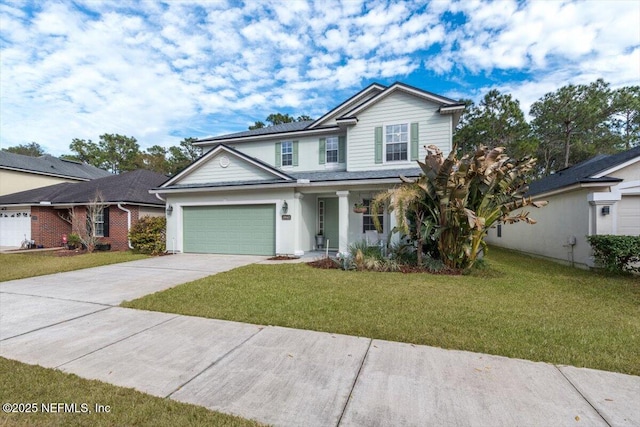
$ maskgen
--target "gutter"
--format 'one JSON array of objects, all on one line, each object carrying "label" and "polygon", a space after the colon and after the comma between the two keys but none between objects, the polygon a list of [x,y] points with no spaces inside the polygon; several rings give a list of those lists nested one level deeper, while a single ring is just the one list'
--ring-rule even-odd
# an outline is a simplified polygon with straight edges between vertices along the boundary
[{"label": "gutter", "polygon": [[131,227],[131,211],[123,207],[121,203],[118,203],[117,206],[119,209],[127,213],[127,229],[128,233],[127,237],[128,237],[127,241],[129,249],[133,249],[133,247],[129,238],[129,234]]}]

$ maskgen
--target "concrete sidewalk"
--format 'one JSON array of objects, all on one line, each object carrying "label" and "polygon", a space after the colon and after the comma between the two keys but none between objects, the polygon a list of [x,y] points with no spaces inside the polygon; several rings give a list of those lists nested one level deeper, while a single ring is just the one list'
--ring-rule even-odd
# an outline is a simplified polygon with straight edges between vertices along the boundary
[{"label": "concrete sidewalk", "polygon": [[[334,334],[127,309],[113,306],[134,293],[123,285],[125,277],[155,284],[138,286],[136,293],[152,292],[254,260],[235,256],[235,263],[223,257],[177,255],[31,279],[0,283],[0,356],[62,370],[155,395],[191,403],[275,425],[306,426],[418,425],[515,426],[583,425],[588,426],[640,426],[640,377],[466,352]],[[179,268],[182,275],[170,272]]]}]

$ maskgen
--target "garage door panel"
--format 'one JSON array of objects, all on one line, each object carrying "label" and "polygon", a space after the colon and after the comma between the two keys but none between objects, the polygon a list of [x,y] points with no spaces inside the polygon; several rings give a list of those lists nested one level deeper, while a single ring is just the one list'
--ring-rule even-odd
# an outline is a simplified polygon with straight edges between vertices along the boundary
[{"label": "garage door panel", "polygon": [[235,254],[274,255],[275,251],[275,205],[235,205],[233,206],[207,206],[183,207],[183,234],[184,252]]},{"label": "garage door panel", "polygon": [[31,215],[30,208],[7,208],[0,211],[0,246],[11,247],[19,247],[24,239],[29,240],[31,239]]},{"label": "garage door panel", "polygon": [[618,234],[623,235],[640,235],[640,196],[623,196],[621,201],[618,204]]}]

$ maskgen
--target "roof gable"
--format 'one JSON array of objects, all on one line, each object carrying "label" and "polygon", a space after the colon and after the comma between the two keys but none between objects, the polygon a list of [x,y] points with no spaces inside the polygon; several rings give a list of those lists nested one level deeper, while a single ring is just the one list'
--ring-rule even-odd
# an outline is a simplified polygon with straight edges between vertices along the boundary
[{"label": "roof gable", "polygon": [[219,144],[201,157],[184,170],[163,184],[162,187],[177,185],[230,182],[254,181],[292,180],[293,178],[279,170],[259,160],[223,144]]},{"label": "roof gable", "polygon": [[381,92],[341,115],[338,119],[347,119],[352,118],[361,112],[367,109],[386,98],[392,94],[399,91],[434,103],[440,105],[441,108],[446,108],[448,113],[453,112],[452,107],[455,111],[456,107],[460,111],[464,110],[464,105],[457,102],[451,99],[422,90],[402,83],[396,82]]},{"label": "roof gable", "polygon": [[87,180],[111,176],[111,173],[88,164],[61,159],[50,155],[44,155],[39,157],[35,157],[12,153],[4,151],[0,151],[0,168],[44,175],[72,178],[80,180]]},{"label": "roof gable", "polygon": [[620,182],[621,179],[609,176],[607,175],[636,162],[640,162],[640,146],[629,150],[611,155],[598,155],[592,158],[531,183],[529,194],[536,195],[562,189],[562,188],[581,183],[595,183]]},{"label": "roof gable", "polygon": [[385,90],[386,86],[377,83],[373,83],[328,112],[308,126],[309,129],[317,128],[328,124],[331,120],[339,117],[349,110],[374,97]]},{"label": "roof gable", "polygon": [[114,175],[89,181],[74,183],[63,183],[6,195],[0,197],[0,204],[38,204],[45,202],[52,204],[82,204],[90,202],[98,193],[103,201],[109,203],[122,203],[152,205],[163,205],[164,203],[151,194],[149,190],[162,184],[167,178],[166,176],[152,171],[144,170],[137,170],[118,175]]}]

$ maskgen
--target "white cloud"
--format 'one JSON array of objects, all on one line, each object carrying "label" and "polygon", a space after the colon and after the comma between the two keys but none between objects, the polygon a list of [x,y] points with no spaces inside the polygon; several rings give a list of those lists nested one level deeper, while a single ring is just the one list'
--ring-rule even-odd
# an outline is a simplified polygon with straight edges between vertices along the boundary
[{"label": "white cloud", "polygon": [[640,79],[640,33],[640,8],[635,1],[546,2],[484,1],[431,2],[341,1],[231,1],[114,3],[89,1],[0,4],[1,67],[0,72],[0,143],[3,147],[37,140],[55,154],[65,153],[73,137],[97,139],[100,134],[117,132],[136,137],[144,148],[156,144],[174,144],[191,132],[211,134],[239,130],[279,109],[292,114],[322,114],[344,96],[348,97],[370,80],[395,81],[430,72],[449,84],[445,92],[480,96],[490,85],[508,89],[526,105],[569,81],[587,83],[601,77],[615,85],[637,84]]}]

